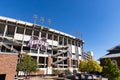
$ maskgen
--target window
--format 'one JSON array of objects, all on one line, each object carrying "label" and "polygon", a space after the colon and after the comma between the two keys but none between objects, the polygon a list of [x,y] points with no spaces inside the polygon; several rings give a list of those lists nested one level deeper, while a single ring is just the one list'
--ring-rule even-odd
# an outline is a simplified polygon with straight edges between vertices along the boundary
[{"label": "window", "polygon": [[35,36],[39,36],[39,31],[35,30],[34,29],[34,34]]},{"label": "window", "polygon": [[59,45],[62,45],[63,41],[63,37],[61,35],[59,38]]},{"label": "window", "polygon": [[52,40],[52,34],[48,34],[48,39]]},{"label": "window", "polygon": [[72,45],[75,45],[74,40],[72,40]]},{"label": "window", "polygon": [[80,41],[78,44],[78,47],[81,47]]},{"label": "window", "polygon": [[117,60],[113,60],[112,59],[113,63],[117,64]]},{"label": "window", "polygon": [[71,39],[68,39],[68,44],[71,44]]},{"label": "window", "polygon": [[45,32],[41,32],[41,37],[45,37],[46,39],[46,33]]},{"label": "window", "polygon": [[52,53],[52,50],[47,50],[47,53],[50,54]]},{"label": "window", "polygon": [[6,74],[0,74],[0,80],[5,80],[6,76]]},{"label": "window", "polygon": [[56,35],[54,35],[54,40],[57,41],[58,41],[58,36]]},{"label": "window", "polygon": [[32,33],[32,29],[26,29],[25,35],[31,35]]},{"label": "window", "polygon": [[4,24],[0,24],[0,34],[3,34],[4,32],[5,25]]},{"label": "window", "polygon": [[15,30],[15,26],[8,25],[6,35],[10,37],[13,37],[14,35]]},{"label": "window", "polygon": [[23,34],[24,32],[24,28],[18,27],[17,26],[17,30],[16,33]]},{"label": "window", "polygon": [[37,53],[38,50],[32,49],[31,48],[31,53]]},{"label": "window", "polygon": [[67,38],[64,38],[64,45],[67,45]]}]

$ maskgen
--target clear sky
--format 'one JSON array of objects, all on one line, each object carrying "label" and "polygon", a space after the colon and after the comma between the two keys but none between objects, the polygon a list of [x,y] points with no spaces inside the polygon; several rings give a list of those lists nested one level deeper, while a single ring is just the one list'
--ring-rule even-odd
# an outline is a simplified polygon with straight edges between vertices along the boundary
[{"label": "clear sky", "polygon": [[[1,0],[0,3],[0,15],[3,16],[13,18],[20,20],[31,22],[33,23],[34,22],[33,15],[36,14],[38,15],[37,24],[41,24],[40,22],[40,18],[42,15],[45,19],[45,20],[43,24],[44,25],[61,31],[78,37],[76,34],[76,32],[80,32],[82,34],[82,38],[85,42],[84,47],[84,51],[92,51],[94,52],[95,60],[96,60],[103,56],[108,52],[105,51],[116,45],[120,44],[120,0]],[[51,19],[51,23],[50,26],[48,26],[47,21],[49,19]]]}]

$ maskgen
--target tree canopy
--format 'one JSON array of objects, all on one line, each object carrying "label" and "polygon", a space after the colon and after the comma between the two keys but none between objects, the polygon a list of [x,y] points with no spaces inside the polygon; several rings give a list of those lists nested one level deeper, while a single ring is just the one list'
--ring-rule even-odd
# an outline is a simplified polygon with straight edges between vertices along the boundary
[{"label": "tree canopy", "polygon": [[87,70],[87,61],[81,61],[79,65],[79,66],[78,70],[82,72],[86,72]]},{"label": "tree canopy", "polygon": [[91,60],[87,62],[87,72],[102,72],[102,67],[97,63],[99,62],[93,61],[95,60]]},{"label": "tree canopy", "polygon": [[32,72],[36,72],[38,68],[37,63],[32,57],[27,54],[25,54],[22,60],[22,61],[17,64],[17,71],[22,71],[27,75],[28,75]]},{"label": "tree canopy", "polygon": [[117,64],[114,63],[110,60],[112,59],[106,59],[105,66],[104,64],[103,70],[103,74],[111,80],[111,79],[114,80],[120,80],[120,71],[117,65]]},{"label": "tree canopy", "polygon": [[102,72],[102,68],[97,62],[93,60],[88,60],[90,61],[81,61],[79,65],[79,71],[84,72],[89,72],[87,73],[94,72]]}]

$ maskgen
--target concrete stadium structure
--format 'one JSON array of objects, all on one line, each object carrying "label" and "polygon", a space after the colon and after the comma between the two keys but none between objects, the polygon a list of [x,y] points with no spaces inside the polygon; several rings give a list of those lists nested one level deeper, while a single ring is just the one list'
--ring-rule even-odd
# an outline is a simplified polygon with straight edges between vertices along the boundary
[{"label": "concrete stadium structure", "polygon": [[[64,33],[60,31],[45,27],[40,25],[27,22],[10,18],[0,16],[0,53],[5,53],[5,54],[9,53],[14,54],[18,53],[23,54],[27,53],[34,58],[37,62],[40,69],[41,70],[37,73],[40,74],[52,74],[52,69],[58,69],[63,70],[69,68],[72,72],[76,70],[77,70],[78,64],[79,62],[82,58],[82,54],[84,41],[78,38],[68,34]],[[21,72],[20,74],[22,74]]]}]

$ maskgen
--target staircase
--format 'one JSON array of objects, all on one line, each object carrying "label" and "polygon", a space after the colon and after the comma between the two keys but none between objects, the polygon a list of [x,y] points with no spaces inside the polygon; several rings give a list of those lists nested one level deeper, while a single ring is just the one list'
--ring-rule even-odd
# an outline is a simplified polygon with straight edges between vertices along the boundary
[{"label": "staircase", "polygon": [[67,57],[65,58],[61,58],[61,60],[59,60],[53,63],[53,65],[55,65],[69,58]]},{"label": "staircase", "polygon": [[22,43],[14,39],[9,39],[5,37],[4,39],[8,40],[9,41],[17,44],[18,45],[22,45]]},{"label": "staircase", "polygon": [[[57,58],[57,60],[52,63],[54,65],[57,65],[59,63],[69,58],[67,56],[60,56],[61,54],[67,54],[68,51],[68,46],[59,46],[59,47],[54,47],[53,50],[57,50],[57,53],[56,54],[52,55],[53,58]],[[58,57],[61,57],[61,58]],[[59,58],[59,59],[58,58]],[[60,60],[59,60],[60,59]]]},{"label": "staircase", "polygon": [[67,50],[64,50],[52,56],[53,57],[55,57],[67,52]]},{"label": "staircase", "polygon": [[60,46],[56,47],[53,47],[53,50],[64,49],[69,47],[67,46]]},{"label": "staircase", "polygon": [[12,48],[6,44],[2,42],[0,42],[0,46],[3,46],[10,50],[13,50],[13,52],[18,53],[18,51],[12,47]]}]

